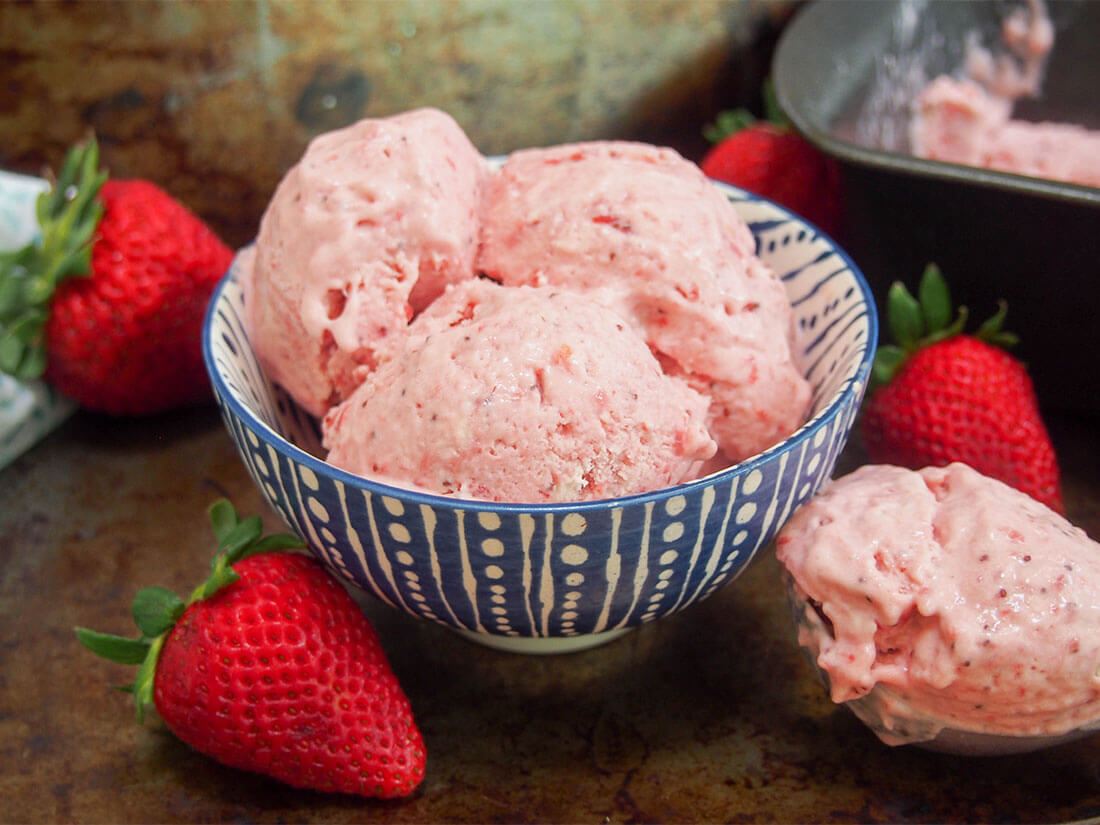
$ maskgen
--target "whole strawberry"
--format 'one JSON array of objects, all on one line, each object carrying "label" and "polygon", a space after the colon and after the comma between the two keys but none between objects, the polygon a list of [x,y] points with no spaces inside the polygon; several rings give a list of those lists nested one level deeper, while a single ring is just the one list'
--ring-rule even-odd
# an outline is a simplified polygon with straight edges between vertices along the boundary
[{"label": "whole strawberry", "polygon": [[23,380],[43,376],[59,390],[87,408],[116,415],[145,415],[204,401],[212,394],[201,356],[201,328],[209,296],[231,262],[233,253],[203,222],[165,192],[146,180],[112,181],[98,169],[98,148],[94,138],[70,150],[58,178],[36,204],[41,236],[19,251],[0,257],[0,370]]},{"label": "whole strawberry", "polygon": [[917,469],[958,461],[1017,488],[1059,512],[1063,512],[1057,457],[1040,413],[1032,382],[1023,364],[1001,348],[1015,343],[1015,337],[1001,330],[1006,310],[1005,305],[973,335],[962,334],[967,314],[963,307],[953,321],[948,287],[937,267],[928,265],[921,280],[917,299],[899,282],[890,287],[887,304],[887,324],[897,343],[880,346],[875,358],[872,390],[860,420],[860,433],[870,461]]},{"label": "whole strawberry", "polygon": [[714,145],[701,160],[700,167],[709,177],[738,186],[774,201],[811,222],[827,234],[836,236],[840,228],[841,206],[839,171],[834,160],[821,152],[791,127],[766,89],[767,119],[760,121],[744,109],[721,113],[713,125],[703,131]]},{"label": "whole strawberry", "polygon": [[410,794],[424,776],[425,748],[407,699],[391,669],[373,627],[349,595],[311,556],[283,551],[302,544],[289,535],[262,536],[259,516],[240,521],[230,503],[221,499],[209,510],[219,547],[209,578],[185,601],[163,587],[139,590],[131,608],[141,636],[128,638],[77,628],[78,639],[93,652],[119,663],[141,665],[132,688],[140,722],[150,701],[170,730],[195,749],[231,767],[262,773],[296,787],[388,798]]}]

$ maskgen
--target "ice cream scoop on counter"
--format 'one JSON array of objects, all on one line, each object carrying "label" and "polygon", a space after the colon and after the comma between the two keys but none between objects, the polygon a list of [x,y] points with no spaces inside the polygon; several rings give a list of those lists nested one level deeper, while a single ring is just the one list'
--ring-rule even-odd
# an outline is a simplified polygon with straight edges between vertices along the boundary
[{"label": "ice cream scoop on counter", "polygon": [[507,285],[556,285],[597,294],[635,327],[671,375],[679,375],[711,399],[708,415],[711,431],[726,458],[737,462],[779,442],[804,422],[811,390],[792,360],[793,325],[791,305],[782,284],[756,254],[755,241],[749,227],[718,188],[696,166],[672,150],[634,142],[612,141],[569,144],[513,152],[486,183],[482,207],[481,246],[476,265],[484,274]]},{"label": "ice cream scoop on counter", "polygon": [[829,483],[791,518],[777,539],[777,555],[789,576],[800,641],[827,681],[833,701],[847,704],[886,744],[933,741],[944,729],[1012,737],[1048,737],[1100,726],[1100,545],[1061,516],[1033,498],[957,462],[946,467],[914,471],[888,465],[868,465]]},{"label": "ice cream scoop on counter", "polygon": [[435,109],[419,109],[386,118],[367,119],[313,139],[300,161],[284,176],[264,214],[254,250],[244,262],[247,320],[253,345],[267,376],[284,387],[304,409],[317,417],[348,395],[404,332],[410,318],[442,292],[446,284],[472,277],[477,240],[479,194],[487,163],[452,117]]},{"label": "ice cream scoop on counter", "polygon": [[348,471],[405,487],[484,500],[523,502],[575,501],[627,495],[662,488],[695,476],[717,449],[705,426],[707,399],[678,378],[664,374],[656,357],[626,321],[590,295],[559,287],[505,287],[483,278],[452,285],[411,323],[400,347],[322,421],[329,462]]}]

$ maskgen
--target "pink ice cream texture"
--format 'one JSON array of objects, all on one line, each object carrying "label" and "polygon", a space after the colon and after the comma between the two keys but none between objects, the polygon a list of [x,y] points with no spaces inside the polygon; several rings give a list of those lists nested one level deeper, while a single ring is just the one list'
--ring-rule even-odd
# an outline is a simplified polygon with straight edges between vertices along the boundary
[{"label": "pink ice cream texture", "polygon": [[480,278],[452,286],[412,322],[400,348],[374,370],[346,401],[331,410],[322,422],[329,463],[372,479],[424,491],[482,500],[542,503],[616,497],[667,487],[694,476],[717,449],[705,426],[706,399],[679,379],[663,373],[656,358],[625,320],[588,295],[556,287],[505,287]]},{"label": "pink ice cream texture", "polygon": [[752,232],[722,192],[694,165],[670,149],[623,141],[567,144],[514,152],[485,184],[478,270],[507,285],[557,285],[596,294],[634,326],[670,374],[678,375],[710,398],[709,426],[725,458],[734,463],[780,442],[805,421],[811,389],[793,361],[794,328],[792,311],[782,283],[756,254]]},{"label": "pink ice cream texture", "polygon": [[386,118],[369,119],[316,137],[279,184],[263,216],[255,247],[242,261],[247,323],[255,352],[268,377],[279,384],[308,412],[318,417],[353,390],[403,334],[410,318],[439,295],[447,284],[472,277],[477,244],[478,202],[487,163],[452,117],[435,109],[419,109]]},{"label": "pink ice cream texture", "polygon": [[868,465],[831,482],[793,516],[777,537],[777,555],[792,580],[799,611],[799,641],[826,676],[834,702],[848,702],[865,722],[872,702],[875,732],[889,744],[932,739],[944,728],[1007,735],[1057,735],[1084,726],[1100,726],[1100,546],[1067,520],[1030,497],[961,463],[916,471],[885,465]]},{"label": "pink ice cream texture", "polygon": [[916,155],[929,159],[1100,188],[1100,133],[1074,124],[1044,122],[1034,123],[1010,118],[1011,103],[992,94],[974,81],[943,76],[937,79],[924,90],[918,101],[918,110],[913,131],[913,148]]},{"label": "pink ice cream texture", "polygon": [[[754,455],[779,442],[804,423],[811,387],[794,364],[794,314],[782,283],[755,253],[755,237],[726,196],[694,165],[670,149],[629,142],[589,142],[515,152],[494,170],[448,114],[422,108],[389,118],[369,119],[316,138],[280,183],[262,219],[257,242],[239,257],[247,328],[263,372],[321,422],[328,462],[368,477],[432,492],[498,500],[552,501],[629,495],[669,486]],[[483,332],[452,341],[458,302],[463,301]],[[567,314],[558,293],[572,294]],[[534,297],[552,286],[555,298]],[[430,408],[432,427],[418,417]]]}]

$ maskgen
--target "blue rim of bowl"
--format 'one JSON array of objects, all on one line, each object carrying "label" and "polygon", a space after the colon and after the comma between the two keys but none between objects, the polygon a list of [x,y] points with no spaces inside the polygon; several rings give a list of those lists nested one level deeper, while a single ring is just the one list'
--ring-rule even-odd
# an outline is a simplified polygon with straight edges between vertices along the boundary
[{"label": "blue rim of bowl", "polygon": [[856,391],[856,385],[865,386],[868,380],[878,337],[878,318],[874,297],[862,273],[851,258],[832,238],[810,222],[771,200],[718,180],[709,179],[734,202],[756,202],[765,204],[777,210],[779,218],[800,223],[830,243],[833,251],[843,262],[852,275],[864,301],[868,332],[864,351],[856,372],[847,378],[829,403],[794,432],[771,447],[743,461],[701,477],[665,488],[616,498],[566,502],[496,502],[439,495],[386,484],[341,469],[294,445],[258,418],[229,391],[216,367],[209,334],[219,301],[230,279],[229,272],[221,279],[211,295],[204,319],[202,342],[204,363],[220,403],[225,405],[255,433],[268,432],[271,446],[289,461],[303,465],[315,473],[333,478],[346,486],[435,508],[440,506],[474,512],[522,513],[541,512],[572,513],[638,505],[692,493],[698,489],[721,483],[750,472],[769,461],[773,455],[814,435],[831,420]]}]

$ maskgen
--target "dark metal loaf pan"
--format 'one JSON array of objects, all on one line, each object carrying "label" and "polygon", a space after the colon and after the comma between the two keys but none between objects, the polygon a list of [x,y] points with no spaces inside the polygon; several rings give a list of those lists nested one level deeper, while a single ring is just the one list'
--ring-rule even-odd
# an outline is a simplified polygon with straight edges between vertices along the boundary
[{"label": "dark metal loaf pan", "polygon": [[[987,46],[997,43],[1000,23],[1013,2],[949,2],[902,0],[819,0],[800,9],[780,38],[772,66],[778,103],[801,133],[840,162],[847,218],[839,239],[865,274],[881,306],[887,287],[896,278],[914,285],[926,262],[935,261],[945,271],[957,302],[967,304],[975,321],[991,315],[1001,297],[1009,301],[1008,327],[1022,336],[1016,352],[1029,366],[1043,409],[1100,416],[1100,189],[915,158],[908,153],[908,104],[923,81],[961,67],[968,32],[978,32]],[[1100,127],[1100,2],[1048,2],[1057,37],[1039,98],[1019,102],[1013,115],[1030,121],[1053,120]]]}]

